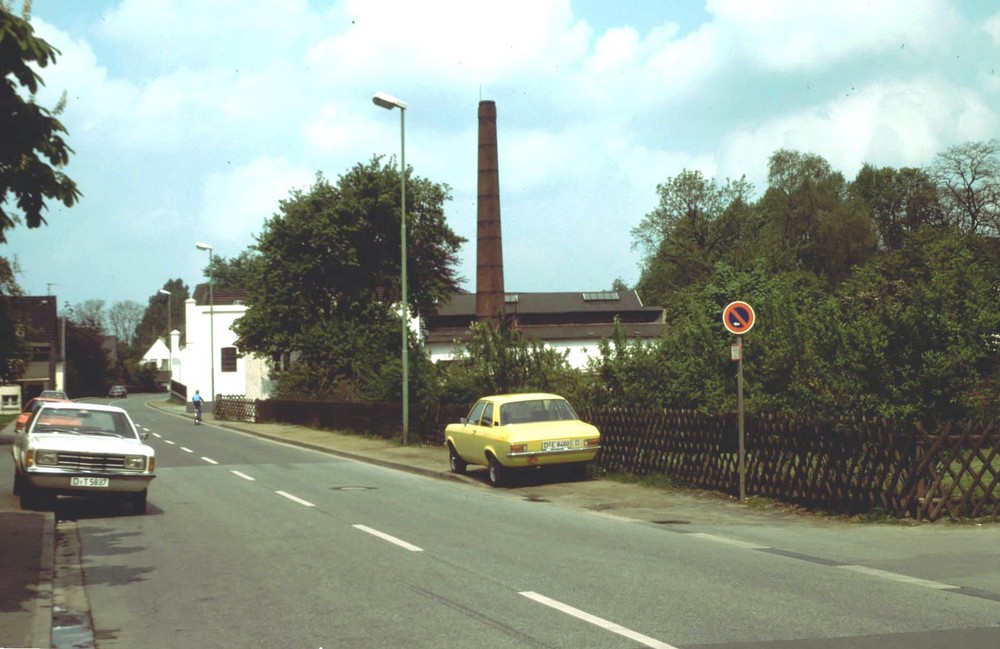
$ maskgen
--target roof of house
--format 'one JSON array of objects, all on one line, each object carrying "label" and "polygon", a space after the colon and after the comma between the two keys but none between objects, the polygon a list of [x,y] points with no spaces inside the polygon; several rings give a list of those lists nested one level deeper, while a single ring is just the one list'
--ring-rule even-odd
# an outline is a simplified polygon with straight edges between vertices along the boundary
[{"label": "roof of house", "polygon": [[[611,336],[616,318],[620,322],[629,338],[637,339],[655,339],[661,334],[664,326],[664,310],[660,307],[644,306],[636,291],[599,291],[595,292],[505,293],[505,314],[512,317],[525,336],[548,341],[597,340]],[[426,318],[427,344],[448,344],[465,338],[469,325],[476,320],[475,309],[475,294],[459,293],[440,306],[437,313]]]},{"label": "roof of house", "polygon": [[33,342],[44,342],[52,344],[59,350],[60,338],[58,334],[57,301],[56,296],[10,296],[9,298],[12,309],[16,316],[24,319],[32,330],[28,332],[28,341]]},{"label": "roof of house", "polygon": [[[213,289],[211,297],[212,303],[216,305],[227,305],[246,304],[248,299],[249,294],[246,290],[239,289],[217,288]],[[205,306],[210,304],[209,286],[208,283],[203,283],[196,286],[192,296],[195,300],[197,305]]]}]

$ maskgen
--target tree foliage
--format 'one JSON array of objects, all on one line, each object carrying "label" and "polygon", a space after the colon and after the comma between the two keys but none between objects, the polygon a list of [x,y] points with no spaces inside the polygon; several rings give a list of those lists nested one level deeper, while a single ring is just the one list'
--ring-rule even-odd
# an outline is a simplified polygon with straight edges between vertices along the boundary
[{"label": "tree foliage", "polygon": [[555,392],[572,399],[578,392],[578,380],[567,360],[567,353],[546,347],[542,342],[524,337],[509,318],[495,325],[489,321],[473,323],[468,332],[468,338],[444,369],[443,376],[442,401],[469,403],[484,395],[520,392]]},{"label": "tree foliage", "polygon": [[[253,261],[255,272],[249,290],[248,311],[235,325],[244,350],[268,355],[295,350],[299,355],[296,370],[283,377],[281,390],[324,396],[356,392],[383,383],[375,379],[383,367],[401,355],[401,320],[399,172],[395,164],[376,157],[366,164],[358,164],[332,184],[319,174],[309,191],[297,190],[280,203],[279,212],[266,222],[254,248],[260,258]],[[457,290],[456,253],[464,240],[447,227],[443,207],[450,198],[449,187],[415,176],[407,169],[408,309],[412,315],[428,314],[439,300]]]},{"label": "tree foliage", "polygon": [[[64,99],[52,110],[36,104],[34,97],[43,81],[37,70],[55,62],[58,51],[44,40],[37,37],[27,18],[15,16],[4,5],[0,5],[0,131],[3,135],[0,139],[0,243],[6,243],[5,232],[23,218],[29,228],[39,227],[45,221],[42,215],[47,199],[57,200],[70,208],[81,197],[75,182],[59,170],[67,164],[72,150],[63,138],[67,131],[57,117],[64,105]],[[16,212],[7,204],[10,199],[15,203]]]},{"label": "tree foliage", "polygon": [[[695,245],[677,255],[677,227],[654,228],[650,214],[632,234],[648,252],[640,284],[665,306],[668,326],[656,344],[636,345],[617,335],[606,341],[591,369],[598,378],[588,398],[600,403],[728,411],[735,407],[734,367],[727,357],[732,338],[720,324],[723,306],[736,298],[751,302],[757,313],[756,327],[743,338],[747,409],[813,415],[885,416],[900,422],[934,423],[972,415],[997,415],[1000,390],[996,277],[1000,268],[1000,243],[996,227],[998,142],[956,145],[937,157],[927,169],[864,166],[851,183],[817,155],[779,149],[770,159],[768,185],[760,199],[719,200],[711,212],[732,215],[731,231],[740,233],[726,246],[735,254],[706,255]],[[711,183],[691,171],[658,187],[662,208],[665,187],[684,196],[704,196]],[[657,282],[672,265],[670,275],[686,281]]]},{"label": "tree foliage", "polygon": [[189,288],[179,277],[165,282],[161,290],[169,291],[170,295],[162,294],[159,290],[148,298],[147,304],[142,313],[141,319],[135,326],[132,339],[137,348],[143,355],[157,338],[162,338],[169,345],[169,328],[176,329],[183,329],[185,313],[185,302],[190,296]]}]

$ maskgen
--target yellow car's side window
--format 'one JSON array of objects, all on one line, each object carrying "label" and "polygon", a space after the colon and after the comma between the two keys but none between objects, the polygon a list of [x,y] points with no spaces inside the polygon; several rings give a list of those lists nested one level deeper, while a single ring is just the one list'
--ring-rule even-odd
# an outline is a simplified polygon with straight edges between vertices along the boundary
[{"label": "yellow car's side window", "polygon": [[484,410],[481,422],[481,426],[490,427],[493,425],[493,402],[488,402]]},{"label": "yellow car's side window", "polygon": [[472,408],[467,419],[467,423],[473,425],[479,425],[482,414],[487,402],[483,401],[479,401]]}]

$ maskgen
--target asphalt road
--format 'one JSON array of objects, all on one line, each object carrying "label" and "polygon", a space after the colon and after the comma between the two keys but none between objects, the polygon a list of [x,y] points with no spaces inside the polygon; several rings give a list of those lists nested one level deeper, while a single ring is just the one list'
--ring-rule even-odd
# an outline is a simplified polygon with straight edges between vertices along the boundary
[{"label": "asphalt road", "polygon": [[[567,647],[863,648],[1000,647],[1000,594],[995,547],[955,547],[952,561],[943,561],[939,542],[923,556],[918,548],[925,528],[864,526],[832,532],[825,526],[713,528],[701,526],[648,524],[521,498],[514,492],[428,478],[283,445],[159,412],[133,397],[120,402],[150,434],[158,455],[158,476],[150,488],[148,512],[134,517],[114,506],[91,501],[60,501],[56,531],[63,559],[71,562],[78,547],[83,587],[74,600],[89,613],[95,646],[102,648],[202,646],[293,647]],[[961,587],[944,580],[963,574]]]}]

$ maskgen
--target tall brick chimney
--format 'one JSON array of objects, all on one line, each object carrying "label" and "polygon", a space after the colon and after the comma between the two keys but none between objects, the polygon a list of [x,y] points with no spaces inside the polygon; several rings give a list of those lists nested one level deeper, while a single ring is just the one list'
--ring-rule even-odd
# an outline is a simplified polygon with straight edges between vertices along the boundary
[{"label": "tall brick chimney", "polygon": [[477,321],[490,321],[497,324],[504,315],[505,302],[500,211],[496,118],[495,101],[480,101],[478,110],[479,132],[477,226],[477,256],[476,315]]}]

